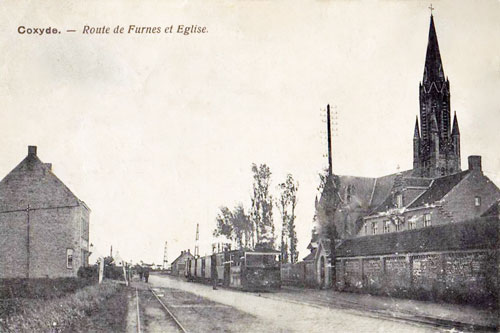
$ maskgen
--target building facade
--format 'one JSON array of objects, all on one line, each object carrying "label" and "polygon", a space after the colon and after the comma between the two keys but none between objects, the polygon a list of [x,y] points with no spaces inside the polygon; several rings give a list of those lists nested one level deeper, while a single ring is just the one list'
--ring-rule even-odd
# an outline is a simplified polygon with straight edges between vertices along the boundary
[{"label": "building facade", "polygon": [[195,257],[190,253],[190,249],[185,251],[181,251],[181,254],[173,261],[171,265],[171,269],[172,275],[183,276],[185,275],[186,263],[188,259],[192,259]]},{"label": "building facade", "polygon": [[38,278],[75,277],[80,267],[88,265],[89,247],[89,218],[90,210],[83,201],[79,200],[54,174],[50,163],[44,163],[37,157],[37,146],[29,146],[27,156],[4,178],[0,182],[0,278]]},{"label": "building facade", "polygon": [[357,236],[365,236],[404,231],[470,220],[480,217],[500,198],[500,189],[482,172],[481,156],[469,156],[469,169],[450,175],[433,179],[425,178],[400,177],[396,182],[391,193],[381,205],[370,214],[363,218],[363,225]]}]

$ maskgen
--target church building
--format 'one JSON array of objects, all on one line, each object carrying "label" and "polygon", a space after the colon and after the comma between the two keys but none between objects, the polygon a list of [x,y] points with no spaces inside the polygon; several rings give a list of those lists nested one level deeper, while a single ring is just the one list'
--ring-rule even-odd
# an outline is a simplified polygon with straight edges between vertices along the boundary
[{"label": "church building", "polygon": [[[461,171],[460,132],[456,112],[451,123],[450,83],[445,74],[440,52],[434,19],[431,14],[423,76],[419,86],[420,122],[417,116],[413,137],[413,169],[375,178],[337,175],[331,174],[319,201],[316,206],[319,223],[323,225],[330,223],[334,223],[338,239],[348,239],[353,237],[408,230],[435,225],[469,220],[482,215],[490,205],[500,198],[500,190],[482,171],[481,156],[468,156],[468,170]],[[324,208],[329,204],[335,206],[334,210]]]},{"label": "church building", "polygon": [[[314,233],[309,247],[316,261],[315,268],[320,263],[325,263],[315,272],[322,287],[333,282],[339,290],[350,289],[390,290],[399,288],[411,293],[420,288],[430,293],[434,290],[442,290],[446,284],[447,290],[456,290],[457,294],[484,296],[484,291],[495,290],[497,282],[488,280],[488,270],[495,265],[491,250],[498,238],[497,227],[499,223],[498,206],[500,190],[483,172],[481,156],[469,156],[467,170],[461,170],[460,133],[456,112],[451,120],[450,83],[444,72],[433,15],[431,13],[423,76],[419,86],[419,104],[420,114],[416,119],[413,137],[413,168],[380,177],[364,177],[336,175],[332,173],[331,158],[327,177],[320,198],[316,203],[316,216],[319,233]],[[320,253],[318,244],[322,238],[334,239],[330,250]],[[481,268],[469,274],[452,269],[461,265],[470,265]],[[450,256],[447,265],[436,265],[444,257]],[[336,271],[326,274],[321,273],[333,267]],[[335,281],[323,281],[328,276],[334,277]]]}]

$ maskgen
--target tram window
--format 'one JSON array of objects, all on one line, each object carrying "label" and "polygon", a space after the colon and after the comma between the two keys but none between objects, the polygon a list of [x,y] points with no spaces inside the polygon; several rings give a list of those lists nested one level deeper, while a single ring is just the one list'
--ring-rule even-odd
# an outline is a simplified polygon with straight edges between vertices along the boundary
[{"label": "tram window", "polygon": [[276,255],[264,255],[263,258],[264,265],[268,266],[275,265],[276,265],[278,261],[276,259]]},{"label": "tram window", "polygon": [[247,254],[246,259],[246,266],[249,267],[260,267],[264,266],[263,257],[260,255],[253,255]]}]

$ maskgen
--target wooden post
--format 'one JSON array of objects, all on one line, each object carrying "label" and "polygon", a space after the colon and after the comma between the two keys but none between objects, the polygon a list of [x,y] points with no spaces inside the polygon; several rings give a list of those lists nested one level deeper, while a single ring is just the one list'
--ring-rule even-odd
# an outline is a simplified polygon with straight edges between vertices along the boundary
[{"label": "wooden post", "polygon": [[103,279],[104,267],[104,257],[102,257],[100,258],[99,273],[99,284],[101,284]]}]

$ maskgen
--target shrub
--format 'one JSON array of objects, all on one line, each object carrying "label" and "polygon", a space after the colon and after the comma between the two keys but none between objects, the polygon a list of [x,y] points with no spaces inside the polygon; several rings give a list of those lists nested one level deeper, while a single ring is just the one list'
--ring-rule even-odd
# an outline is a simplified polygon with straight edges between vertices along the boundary
[{"label": "shrub", "polygon": [[97,265],[93,265],[95,266],[81,267],[80,267],[77,273],[77,274],[79,278],[90,279],[96,279],[97,281],[99,274],[99,269]]},{"label": "shrub", "polygon": [[23,306],[23,311],[8,317],[4,320],[0,321],[0,332],[59,332],[70,331],[70,327],[77,321],[85,317],[101,303],[113,295],[122,290],[119,284],[109,281],[99,285],[88,286],[73,293],[57,299],[45,300],[37,299],[25,300]]},{"label": "shrub", "polygon": [[84,278],[59,278],[51,279],[47,278],[27,279],[4,279],[0,281],[0,298],[30,298],[48,299],[60,297],[89,285],[95,283],[95,280]]}]

